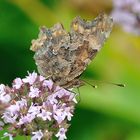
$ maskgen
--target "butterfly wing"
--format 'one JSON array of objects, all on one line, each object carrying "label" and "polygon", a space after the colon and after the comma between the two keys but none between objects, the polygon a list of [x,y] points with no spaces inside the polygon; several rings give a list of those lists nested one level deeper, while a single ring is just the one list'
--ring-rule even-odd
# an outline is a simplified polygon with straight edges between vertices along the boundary
[{"label": "butterfly wing", "polygon": [[75,48],[74,53],[73,51],[75,57],[72,58],[73,60],[72,68],[70,72],[69,76],[72,80],[75,77],[79,76],[86,68],[87,66],[96,55],[103,45],[103,44],[108,37],[112,29],[113,23],[113,21],[111,17],[109,17],[105,14],[100,14],[99,16],[92,21],[86,21],[80,18],[81,17],[76,17],[73,21],[71,25],[71,30],[70,34],[71,40],[71,45],[70,50],[74,48]]},{"label": "butterfly wing", "polygon": [[68,49],[71,47],[70,38],[70,34],[65,31],[62,25],[58,23],[59,24],[54,25],[52,28],[48,29],[45,27],[40,28],[40,32],[38,38],[38,39],[32,41],[32,43],[31,50],[35,51],[35,53],[34,57],[38,70],[40,74],[46,77],[50,77],[55,83],[62,86],[66,84],[69,80],[68,76],[70,73],[72,68],[72,64],[74,63],[72,58],[76,57],[73,52],[74,52],[75,49],[73,50]]}]

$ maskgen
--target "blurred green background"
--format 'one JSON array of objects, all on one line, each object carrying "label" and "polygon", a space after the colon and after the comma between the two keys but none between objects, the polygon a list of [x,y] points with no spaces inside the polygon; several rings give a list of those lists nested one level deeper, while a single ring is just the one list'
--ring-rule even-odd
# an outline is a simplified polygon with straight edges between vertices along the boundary
[{"label": "blurred green background", "polygon": [[[90,80],[102,80],[106,81],[126,84],[125,89],[104,83],[98,84],[97,90],[87,85],[80,88],[81,98],[81,102],[77,105],[74,116],[71,123],[71,126],[67,134],[68,140],[140,140],[140,37],[132,34],[125,33],[121,28],[116,25],[114,25],[113,31],[103,48],[84,73],[83,78]],[[97,16],[100,12],[104,11],[110,15],[112,8],[112,0],[0,0],[0,76],[0,83],[11,85],[10,84],[15,77],[23,77],[27,75],[27,71],[37,70],[33,58],[34,53],[29,50],[31,44],[31,40],[37,38],[39,30],[39,26],[45,25],[49,27],[58,22],[63,23],[66,30],[69,30],[70,22],[75,16],[79,15],[86,19],[92,19]],[[23,139],[19,137],[14,140]]]}]

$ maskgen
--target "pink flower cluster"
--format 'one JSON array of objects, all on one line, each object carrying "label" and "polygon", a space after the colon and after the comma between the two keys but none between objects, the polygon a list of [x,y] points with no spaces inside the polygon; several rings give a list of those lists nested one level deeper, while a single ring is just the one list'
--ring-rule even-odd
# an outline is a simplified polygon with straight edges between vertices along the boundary
[{"label": "pink flower cluster", "polygon": [[43,77],[36,74],[38,73],[32,72],[34,73],[29,73],[29,75],[22,79],[20,78],[16,78],[13,82],[13,84],[11,88],[6,86],[2,84],[0,86],[0,100],[2,103],[6,103],[10,104],[5,109],[1,115],[2,121],[1,119],[0,124],[1,130],[4,126],[5,125],[9,125],[9,132],[4,134],[4,137],[9,136],[10,139],[15,136],[18,135],[26,135],[24,136],[32,135],[31,140],[51,139],[54,135],[55,136],[59,138],[59,140],[63,140],[67,138],[66,137],[65,133],[66,133],[69,126],[68,121],[70,121],[73,115],[74,110],[76,102],[75,94],[58,86],[56,86],[51,80],[47,80]]},{"label": "pink flower cluster", "polygon": [[140,0],[113,0],[114,8],[112,12],[112,16],[115,22],[120,24],[121,26],[122,24],[123,29],[127,32],[133,33],[137,35],[140,35]]}]

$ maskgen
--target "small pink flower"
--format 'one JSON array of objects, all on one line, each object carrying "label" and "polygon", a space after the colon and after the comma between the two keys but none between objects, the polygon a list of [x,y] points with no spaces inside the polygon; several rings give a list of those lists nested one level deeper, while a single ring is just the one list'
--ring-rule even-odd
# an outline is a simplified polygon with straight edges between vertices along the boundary
[{"label": "small pink flower", "polygon": [[67,139],[66,135],[65,134],[67,131],[68,130],[64,128],[60,128],[59,131],[55,136],[60,138],[57,140],[62,140]]},{"label": "small pink flower", "polygon": [[66,90],[61,88],[57,88],[55,92],[55,94],[56,94],[58,98],[62,98],[65,94],[65,92]]},{"label": "small pink flower", "polygon": [[76,99],[76,95],[78,95],[73,93],[74,92],[69,92],[69,91],[65,94],[69,97],[69,101],[72,101],[77,104],[78,103]]},{"label": "small pink flower", "polygon": [[13,105],[10,105],[6,110],[8,113],[9,111],[11,115],[17,114],[20,110],[20,108],[18,104],[17,103]]},{"label": "small pink flower", "polygon": [[65,107],[64,113],[68,120],[69,121],[71,121],[71,119],[73,116],[74,115],[70,112],[71,110],[71,108],[69,107]]},{"label": "small pink flower", "polygon": [[1,84],[0,85],[0,101],[3,103],[8,103],[11,99],[11,97],[9,93],[6,93],[6,89],[5,85]]},{"label": "small pink flower", "polygon": [[16,105],[20,107],[18,108],[22,108],[27,106],[27,100],[22,98],[21,100],[16,102]]},{"label": "small pink flower", "polygon": [[5,123],[11,123],[11,124],[15,123],[18,116],[16,113],[15,115],[10,113],[11,112],[4,112],[2,117],[1,117]]},{"label": "small pink flower", "polygon": [[29,113],[33,115],[36,115],[40,113],[41,106],[36,106],[32,104],[29,109],[28,112]]},{"label": "small pink flower", "polygon": [[37,88],[35,88],[31,86],[30,88],[29,97],[33,98],[38,97],[39,97],[40,90]]},{"label": "small pink flower", "polygon": [[31,140],[41,140],[41,139],[43,136],[43,134],[41,130],[40,130],[36,132],[32,132],[32,134],[35,136],[32,136]]},{"label": "small pink flower", "polygon": [[55,104],[53,107],[54,116],[53,114],[54,119],[58,122],[59,125],[65,118],[65,115],[63,109],[60,108],[59,110]]},{"label": "small pink flower", "polygon": [[21,116],[21,117],[18,123],[16,124],[19,125],[26,124],[32,122],[33,119],[35,119],[35,115],[31,114],[27,114],[26,116]]},{"label": "small pink flower", "polygon": [[7,103],[11,100],[11,96],[10,95],[3,92],[4,93],[0,93],[0,101],[3,103]]},{"label": "small pink flower", "polygon": [[53,85],[53,84],[52,80],[46,80],[43,82],[43,86],[48,87],[50,89],[52,89]]},{"label": "small pink flower", "polygon": [[6,92],[5,91],[5,85],[4,84],[0,84],[0,93]]},{"label": "small pink flower", "polygon": [[24,83],[30,83],[28,84],[33,85],[37,78],[37,73],[33,72],[34,73],[29,73],[28,71],[29,76],[26,76],[26,78],[22,79]]},{"label": "small pink flower", "polygon": [[50,95],[49,95],[47,99],[47,101],[51,103],[51,104],[55,104],[59,102],[58,101],[56,98],[56,95],[54,94]]},{"label": "small pink flower", "polygon": [[40,75],[39,78],[40,82],[44,81],[45,79],[46,78]]},{"label": "small pink flower", "polygon": [[51,117],[52,113],[48,111],[46,111],[43,109],[42,108],[41,113],[38,114],[37,117],[41,117],[44,121],[47,120],[51,121]]},{"label": "small pink flower", "polygon": [[23,83],[21,79],[22,78],[16,78],[14,81],[13,88],[18,89],[20,89]]}]

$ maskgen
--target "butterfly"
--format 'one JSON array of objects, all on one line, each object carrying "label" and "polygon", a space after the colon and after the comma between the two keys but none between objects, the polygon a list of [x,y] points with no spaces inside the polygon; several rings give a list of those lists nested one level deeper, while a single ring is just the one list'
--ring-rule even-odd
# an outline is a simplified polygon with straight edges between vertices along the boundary
[{"label": "butterfly", "polygon": [[43,76],[48,77],[57,85],[69,89],[69,88],[78,87],[84,84],[82,80],[79,79],[80,76],[86,68],[95,57],[102,47],[105,41],[109,36],[113,26],[113,19],[105,14],[103,13],[98,15],[95,19],[91,21],[87,21],[79,17],[80,16],[75,17],[71,23],[70,31],[68,32],[64,29],[63,25],[59,23],[55,24],[52,28],[47,28],[44,26],[40,28],[40,32],[37,39],[32,41],[32,44],[30,49],[35,52],[34,57],[39,73]]}]

